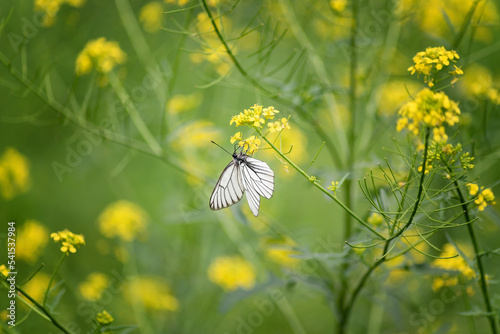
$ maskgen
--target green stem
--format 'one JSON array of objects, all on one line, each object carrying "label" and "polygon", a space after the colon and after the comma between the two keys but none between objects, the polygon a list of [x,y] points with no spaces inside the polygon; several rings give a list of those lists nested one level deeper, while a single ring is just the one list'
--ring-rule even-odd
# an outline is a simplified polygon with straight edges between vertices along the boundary
[{"label": "green stem", "polygon": [[[24,297],[27,299],[41,312],[59,329],[64,333],[68,334],[72,333],[62,325],[46,308],[30,296],[22,289],[19,286],[15,285],[15,289]],[[5,277],[4,280],[6,284],[10,284],[6,279]]]},{"label": "green stem", "polygon": [[66,253],[63,253],[52,275],[45,293],[43,301],[43,306],[45,307],[51,287],[56,275],[60,268],[67,255]]},{"label": "green stem", "polygon": [[[473,228],[473,224],[470,224],[471,220],[470,214],[468,208],[467,203],[461,191],[457,180],[454,181],[456,191],[460,201],[462,204],[462,208],[466,222],[468,223],[467,226],[468,233],[472,243],[479,273],[480,277],[479,283],[485,306],[488,314],[487,316],[491,329],[491,333],[496,334],[497,330],[495,316],[489,295],[485,272],[481,258],[479,247],[475,233]],[[447,168],[450,173],[454,173],[451,168],[447,163]]]},{"label": "green stem", "polygon": [[427,156],[429,143],[430,130],[427,126],[425,137],[425,144],[422,167],[421,175],[419,183],[419,186],[415,203],[413,210],[407,223],[393,236],[385,242],[384,248],[381,257],[371,266],[367,270],[362,277],[353,291],[350,301],[348,302],[343,310],[340,325],[339,333],[345,333],[350,314],[352,310],[354,303],[363,287],[374,270],[384,262],[392,240],[398,237],[411,225],[418,210],[422,198],[427,160]]},{"label": "green stem", "polygon": [[478,5],[481,0],[475,0],[471,7],[467,13],[461,26],[460,30],[457,35],[452,44],[453,49],[457,49],[462,41],[465,34],[472,21],[472,18],[474,13],[477,8]]},{"label": "green stem", "polygon": [[359,217],[349,208],[343,203],[331,194],[328,190],[323,187],[313,178],[309,175],[303,170],[294,163],[285,155],[272,143],[263,135],[259,129],[255,129],[257,132],[278,155],[302,175],[310,181],[320,190],[333,200],[339,205],[347,212],[356,220],[368,229],[378,237],[384,240],[386,239],[368,224]]}]

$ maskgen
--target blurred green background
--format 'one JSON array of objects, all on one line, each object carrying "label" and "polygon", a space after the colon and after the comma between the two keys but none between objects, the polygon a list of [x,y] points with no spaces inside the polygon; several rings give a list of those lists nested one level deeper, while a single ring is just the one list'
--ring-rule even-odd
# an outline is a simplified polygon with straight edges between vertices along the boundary
[{"label": "blurred green background", "polygon": [[[61,255],[60,246],[49,238],[50,233],[66,230],[85,236],[85,245],[66,257],[57,274],[48,302],[58,320],[74,333],[90,332],[96,314],[104,309],[114,317],[114,326],[131,325],[115,332],[154,333],[331,333],[337,321],[331,309],[329,291],[315,274],[321,265],[335,280],[346,252],[343,234],[344,211],[269,150],[259,151],[254,157],[267,161],[276,174],[274,197],[262,200],[259,218],[252,217],[245,200],[221,212],[211,212],[207,203],[215,182],[231,157],[209,141],[213,140],[231,151],[229,137],[239,130],[249,137],[253,131],[229,126],[230,118],[256,103],[280,109],[279,117],[288,117],[292,128],[278,143],[293,161],[305,169],[316,155],[324,140],[306,119],[320,123],[337,148],[343,163],[336,163],[324,149],[309,170],[325,187],[347,175],[354,182],[353,210],[366,220],[370,206],[355,184],[387,157],[396,171],[405,173],[404,161],[397,155],[393,137],[406,146],[406,135],[395,132],[397,110],[425,85],[407,71],[415,54],[432,45],[457,50],[465,76],[445,92],[461,106],[461,124],[449,134],[476,157],[471,179],[498,193],[500,74],[499,1],[359,1],[356,79],[358,122],[355,148],[339,141],[339,128],[348,129],[352,117],[349,107],[349,67],[352,57],[350,34],[353,20],[350,1],[208,1],[220,29],[248,76],[242,75],[215,35],[203,7],[196,1],[166,1],[27,0],[0,3],[1,32],[0,101],[0,157],[2,245],[9,221],[15,221],[18,233],[17,282],[40,301]],[[473,320],[479,334],[488,329],[485,318],[473,319],[458,313],[483,306],[479,291],[468,291],[469,283],[461,282],[451,292],[452,298],[432,289],[432,274],[427,271],[430,258],[415,265],[396,264],[404,277],[387,278],[394,266],[383,269],[370,282],[353,310],[349,333],[468,333]],[[115,54],[113,69],[106,74],[93,57],[89,72],[77,75],[76,60],[90,42],[102,37],[117,44],[97,46]],[[17,327],[1,327],[7,333],[58,333],[56,328],[18,300]],[[481,213],[478,228],[482,249],[498,248],[498,204]],[[499,304],[497,284],[498,256],[484,257],[495,306]],[[161,150],[160,154],[148,143],[132,115],[123,105],[128,98]],[[349,280],[356,281],[364,264],[359,258],[349,257]],[[225,285],[233,276],[246,280],[247,288],[235,290]],[[477,8],[463,37],[459,33],[470,9],[477,2]],[[368,235],[352,222],[355,242],[368,241]],[[463,229],[449,231],[454,241],[467,243]],[[351,170],[344,169],[349,155],[355,161]],[[443,234],[432,241],[440,245],[448,241]],[[338,194],[341,199],[346,194],[341,185]],[[300,117],[297,105],[309,116]],[[2,310],[7,300],[2,289]]]}]

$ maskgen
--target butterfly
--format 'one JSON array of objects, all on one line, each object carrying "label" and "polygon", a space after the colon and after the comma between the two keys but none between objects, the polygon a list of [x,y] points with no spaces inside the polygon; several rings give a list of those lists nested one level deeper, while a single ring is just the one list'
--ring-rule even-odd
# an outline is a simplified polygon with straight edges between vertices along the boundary
[{"label": "butterfly", "polygon": [[274,173],[267,164],[244,153],[235,151],[232,155],[233,160],[228,164],[221,174],[217,182],[210,198],[209,205],[212,210],[219,210],[230,206],[240,201],[245,192],[249,207],[254,216],[258,216],[260,204],[260,196],[269,199],[273,196],[274,188]]}]

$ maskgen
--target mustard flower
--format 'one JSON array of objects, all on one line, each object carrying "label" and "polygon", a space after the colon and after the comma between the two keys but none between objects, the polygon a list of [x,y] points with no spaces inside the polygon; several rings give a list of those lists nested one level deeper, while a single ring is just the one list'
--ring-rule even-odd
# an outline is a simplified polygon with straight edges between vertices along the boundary
[{"label": "mustard flower", "polygon": [[329,3],[330,6],[335,13],[340,14],[345,11],[347,4],[348,4],[347,0],[330,0]]},{"label": "mustard flower", "polygon": [[158,277],[141,276],[134,278],[130,281],[126,296],[131,303],[138,302],[143,305],[146,309],[154,311],[176,311],[179,307],[179,300],[172,294],[169,286],[162,278]]},{"label": "mustard flower", "polygon": [[457,255],[457,251],[453,245],[449,244],[444,244],[442,252],[440,256],[441,258],[436,259],[431,263],[431,267],[442,269],[448,271],[434,278],[433,285],[433,290],[436,291],[442,287],[458,285],[460,275],[466,279],[469,280],[476,276],[474,271],[467,263],[463,257],[459,255],[455,257],[452,256]]},{"label": "mustard flower", "polygon": [[[450,62],[455,62],[459,57],[455,50],[448,51],[443,47],[430,47],[425,50],[426,51],[418,52],[413,58],[414,65],[408,68],[412,75],[416,72],[424,75],[425,81],[430,87],[434,87],[433,77],[437,72],[450,65]],[[454,75],[464,74],[463,72],[456,69],[455,68]]]},{"label": "mustard flower", "polygon": [[94,66],[98,72],[105,74],[111,71],[116,65],[123,64],[126,60],[126,53],[120,48],[117,42],[108,41],[103,37],[97,39],[89,41],[84,48],[78,55],[76,61],[76,68],[75,70],[77,75],[81,75],[88,74]]},{"label": "mustard flower", "polygon": [[76,253],[77,249],[76,248],[81,246],[85,244],[84,236],[80,234],[75,234],[66,229],[64,231],[54,232],[49,236],[56,242],[62,242],[62,247],[60,248],[61,252],[68,254],[69,253]]},{"label": "mustard flower", "polygon": [[134,203],[125,200],[121,200],[108,205],[98,218],[100,231],[105,236],[109,238],[115,237],[115,236],[125,241],[132,241],[146,232],[147,222],[147,214],[141,207]]},{"label": "mustard flower", "polygon": [[30,172],[30,167],[28,158],[20,153],[14,148],[8,147],[0,158],[0,194],[4,199],[9,200],[19,195],[28,191],[31,185]]},{"label": "mustard flower", "polygon": [[242,132],[238,132],[233,136],[231,136],[230,141],[231,145],[232,144],[237,141],[242,141]]},{"label": "mustard flower", "polygon": [[102,310],[104,311],[98,313],[96,317],[96,321],[102,326],[107,326],[113,323],[114,322],[114,318],[105,310]]},{"label": "mustard flower", "polygon": [[163,8],[161,3],[154,1],[155,2],[150,2],[141,8],[139,16],[139,20],[143,25],[144,30],[151,33],[157,32],[161,27],[163,13],[162,15]]},{"label": "mustard flower", "polygon": [[84,299],[91,301],[97,301],[101,298],[103,293],[109,286],[110,280],[106,274],[98,272],[94,272],[89,274],[85,281],[79,284],[78,288],[79,288],[80,293]]},{"label": "mustard flower", "polygon": [[329,186],[326,188],[332,191],[335,192],[338,190],[339,186],[339,182],[337,181],[332,181],[330,186]]},{"label": "mustard flower", "polygon": [[378,213],[374,212],[368,217],[367,222],[374,226],[378,226],[381,225],[384,220],[382,215]]},{"label": "mustard flower", "polygon": [[0,274],[1,274],[6,277],[8,276],[9,272],[9,271],[6,266],[2,264],[1,266],[0,264]]},{"label": "mustard flower", "polygon": [[479,191],[479,186],[476,184],[471,183],[467,183],[466,185],[469,189],[469,191],[470,195],[475,196]]},{"label": "mustard flower", "polygon": [[448,137],[445,132],[444,124],[451,126],[455,125],[459,120],[460,111],[456,102],[452,101],[444,92],[435,93],[428,89],[424,89],[418,93],[414,101],[407,102],[399,111],[400,118],[397,123],[397,132],[406,128],[415,135],[419,134],[422,127],[429,127],[433,128],[433,140],[441,142],[447,141]]},{"label": "mustard flower", "polygon": [[34,6],[35,10],[44,14],[42,25],[46,27],[50,26],[55,22],[55,18],[62,4],[67,4],[74,7],[81,7],[85,2],[85,0],[34,0]]},{"label": "mustard flower", "polygon": [[21,227],[18,232],[18,235],[16,249],[16,254],[17,258],[26,261],[27,263],[34,264],[38,259],[49,240],[49,232],[47,228],[39,222],[35,220],[27,220]]},{"label": "mustard flower", "polygon": [[233,291],[239,289],[250,289],[255,285],[256,277],[256,273],[254,267],[240,256],[226,256],[216,258],[210,265],[208,269],[208,276],[211,281],[220,286],[226,291]]},{"label": "mustard flower", "polygon": [[271,106],[270,107],[264,108],[263,109],[262,114],[265,118],[267,120],[274,119],[275,114],[279,113],[279,111],[273,108],[275,107]]},{"label": "mustard flower", "polygon": [[261,241],[262,246],[265,250],[265,254],[267,258],[276,263],[284,267],[293,268],[297,266],[300,262],[300,258],[293,257],[293,255],[297,255],[301,253],[293,249],[298,245],[290,238],[286,236],[279,238],[263,238]]},{"label": "mustard flower", "polygon": [[197,108],[200,104],[202,99],[201,95],[194,93],[196,94],[182,95],[180,94],[172,96],[169,100],[166,107],[168,114],[176,115]]},{"label": "mustard flower", "polygon": [[240,141],[238,145],[244,148],[242,149],[248,153],[246,154],[252,154],[256,152],[261,144],[261,140],[255,137],[256,136],[252,136],[244,140]]}]

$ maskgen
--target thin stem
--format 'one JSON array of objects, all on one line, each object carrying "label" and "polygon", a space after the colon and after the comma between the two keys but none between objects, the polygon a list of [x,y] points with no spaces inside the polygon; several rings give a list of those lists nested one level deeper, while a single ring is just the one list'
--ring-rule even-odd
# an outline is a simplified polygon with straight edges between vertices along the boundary
[{"label": "thin stem", "polygon": [[313,177],[309,175],[294,163],[285,155],[272,143],[265,137],[264,137],[259,129],[255,129],[259,135],[263,138],[278,155],[302,175],[310,181],[320,190],[333,200],[352,216],[356,220],[368,229],[378,237],[384,240],[386,239],[368,224],[359,217],[349,208],[343,203],[335,197],[326,189],[319,184]]},{"label": "thin stem", "polygon": [[[470,225],[471,219],[467,203],[459,187],[458,181],[455,180],[456,191],[460,201],[464,214],[465,219],[467,223],[467,228],[473,247],[478,269],[480,276],[479,284],[483,298],[487,313],[488,313],[487,317],[491,328],[491,333],[496,334],[497,330],[495,316],[489,295],[485,272],[480,254],[479,248],[476,236],[473,228],[473,224]],[[452,171],[451,166],[450,166],[447,163],[447,168],[451,175]]]},{"label": "thin stem", "polygon": [[[22,289],[19,286],[15,285],[15,289],[24,297],[27,299],[53,323],[54,325],[64,333],[68,334],[72,333],[62,325],[46,308],[30,296]],[[6,281],[6,278],[3,279],[9,284],[11,284]]]},{"label": "thin stem", "polygon": [[45,307],[47,302],[48,297],[51,287],[56,275],[60,268],[67,255],[66,253],[63,253],[54,271],[51,276],[49,283],[44,296],[43,302],[43,306]]},{"label": "thin stem", "polygon": [[360,292],[365,285],[372,272],[386,260],[390,244],[392,240],[400,236],[412,223],[416,214],[422,198],[427,160],[430,130],[427,126],[425,137],[425,145],[423,158],[421,175],[419,183],[419,187],[413,210],[407,223],[393,236],[389,239],[386,240],[382,254],[382,256],[371,266],[368,269],[364,274],[353,291],[350,301],[348,302],[343,310],[341,320],[340,333],[344,333],[346,330],[347,323],[354,304]]}]

